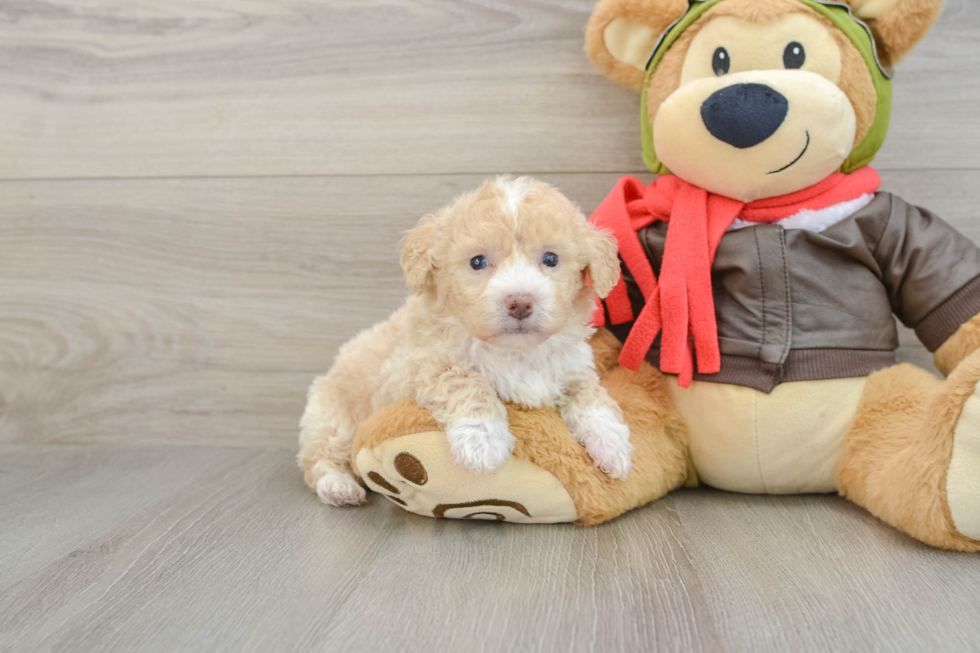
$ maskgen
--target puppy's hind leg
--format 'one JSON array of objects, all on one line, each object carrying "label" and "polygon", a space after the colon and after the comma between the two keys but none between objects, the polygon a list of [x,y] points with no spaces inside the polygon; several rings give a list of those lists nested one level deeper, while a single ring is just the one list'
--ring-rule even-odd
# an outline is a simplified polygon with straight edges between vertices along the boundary
[{"label": "puppy's hind leg", "polygon": [[392,315],[390,319],[362,332],[341,347],[330,371],[314,380],[309,390],[306,407],[301,421],[299,466],[303,469],[306,483],[317,492],[323,502],[332,505],[358,505],[366,502],[366,493],[353,476],[351,465],[352,446],[359,425],[374,411],[384,376],[380,370],[396,348],[406,327],[411,309],[410,302]]},{"label": "puppy's hind leg", "polygon": [[351,449],[357,428],[357,420],[346,407],[343,394],[337,386],[331,374],[315,378],[310,388],[306,407],[300,423],[300,449],[298,460],[308,486],[315,490],[322,502],[334,506],[355,506],[366,502],[366,492],[353,476],[350,463]]}]

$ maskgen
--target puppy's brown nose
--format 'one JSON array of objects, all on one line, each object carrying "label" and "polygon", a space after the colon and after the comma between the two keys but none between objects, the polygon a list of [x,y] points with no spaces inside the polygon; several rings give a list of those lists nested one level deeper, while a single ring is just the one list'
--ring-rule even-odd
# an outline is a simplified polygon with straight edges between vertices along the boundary
[{"label": "puppy's brown nose", "polygon": [[504,303],[510,315],[518,320],[522,320],[530,316],[533,311],[533,297],[528,294],[515,294],[505,298]]}]

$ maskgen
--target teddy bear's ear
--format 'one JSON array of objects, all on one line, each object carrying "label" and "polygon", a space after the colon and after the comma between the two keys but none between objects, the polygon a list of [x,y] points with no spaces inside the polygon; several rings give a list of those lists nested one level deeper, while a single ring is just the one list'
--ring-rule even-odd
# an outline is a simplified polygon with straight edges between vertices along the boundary
[{"label": "teddy bear's ear", "polygon": [[593,63],[603,75],[627,87],[638,91],[642,90],[647,61],[661,34],[688,9],[688,0],[601,0],[594,9],[587,28],[585,50]]},{"label": "teddy bear's ear", "polygon": [[885,63],[890,65],[898,62],[915,47],[930,30],[942,11],[943,0],[848,0],[856,16],[868,23],[875,35],[879,50],[884,55]]},{"label": "teddy bear's ear", "polygon": [[421,219],[418,225],[406,233],[402,243],[402,253],[400,261],[404,274],[406,284],[413,293],[420,296],[434,286],[434,276],[435,268],[432,257],[437,235],[437,215],[427,215]]}]

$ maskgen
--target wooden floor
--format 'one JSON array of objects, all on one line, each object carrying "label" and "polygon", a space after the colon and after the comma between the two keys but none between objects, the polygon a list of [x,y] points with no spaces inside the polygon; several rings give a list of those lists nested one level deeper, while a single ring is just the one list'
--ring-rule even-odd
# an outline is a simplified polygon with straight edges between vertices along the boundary
[{"label": "wooden floor", "polygon": [[[405,297],[395,249],[401,233],[424,214],[493,173],[528,173],[553,182],[590,212],[622,173],[640,173],[637,97],[599,77],[580,50],[592,0],[90,0],[0,0],[0,651],[581,651],[972,650],[980,640],[980,558],[929,550],[836,497],[745,497],[706,490],[681,492],[597,529],[426,520],[379,501],[359,510],[328,509],[304,488],[293,461],[297,423],[309,379],[327,367],[340,343],[392,311]],[[899,70],[891,138],[877,161],[888,189],[936,211],[980,243],[979,3],[950,0],[938,29]],[[905,331],[901,357],[929,366],[929,356]]]}]

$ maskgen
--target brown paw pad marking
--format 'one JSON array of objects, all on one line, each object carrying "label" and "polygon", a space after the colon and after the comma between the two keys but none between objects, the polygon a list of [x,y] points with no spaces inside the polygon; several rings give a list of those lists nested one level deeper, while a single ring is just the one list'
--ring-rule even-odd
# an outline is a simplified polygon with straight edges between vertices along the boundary
[{"label": "brown paw pad marking", "polygon": [[399,489],[393,485],[377,472],[372,471],[367,474],[368,478],[377,485],[394,494],[400,494]]},{"label": "brown paw pad marking", "polygon": [[[404,478],[410,482],[420,486],[427,483],[428,477],[425,467],[416,457],[406,452],[402,452],[395,457],[394,466],[397,472]],[[366,475],[374,484],[395,495],[401,494],[398,488],[377,472],[371,471]],[[384,496],[396,504],[407,507],[405,500],[385,494]],[[498,516],[498,519],[503,519],[503,516]]]},{"label": "brown paw pad marking", "polygon": [[[463,508],[504,507],[509,507],[521,513],[530,518],[531,516],[525,506],[517,502],[504,500],[489,499],[485,500],[454,504],[439,504],[433,510],[433,516],[437,518],[444,518],[447,511],[452,509]],[[482,511],[466,514],[463,519],[469,519],[479,515],[494,515],[498,521],[505,521],[505,517],[501,514],[496,512]]]},{"label": "brown paw pad marking", "polygon": [[486,511],[482,511],[480,512],[476,512],[465,515],[462,519],[471,519],[477,516],[481,515],[485,515],[494,516],[497,521],[505,521],[505,516],[499,513]]},{"label": "brown paw pad marking", "polygon": [[394,460],[394,465],[395,469],[403,478],[416,485],[425,485],[428,479],[427,472],[420,460],[414,456],[406,452],[402,452],[397,455]]}]

